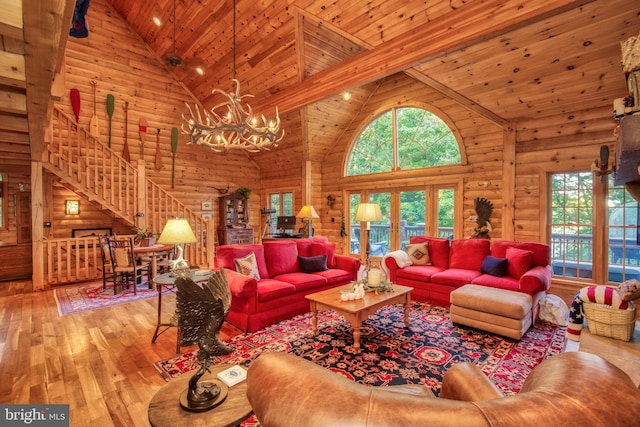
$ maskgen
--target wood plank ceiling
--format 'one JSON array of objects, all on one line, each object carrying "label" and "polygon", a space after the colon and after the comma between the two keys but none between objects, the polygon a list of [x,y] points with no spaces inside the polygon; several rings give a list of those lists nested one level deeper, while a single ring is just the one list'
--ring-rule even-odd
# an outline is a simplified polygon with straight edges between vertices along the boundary
[{"label": "wood plank ceiling", "polygon": [[[636,0],[600,0],[594,1],[542,0],[527,2],[512,0],[452,0],[446,1],[374,0],[363,2],[348,0],[237,0],[235,70],[243,93],[255,94],[254,109],[269,114],[277,105],[283,114],[311,104],[308,128],[331,126],[332,133],[319,138],[307,137],[308,155],[322,156],[348,124],[353,115],[381,79],[402,71],[498,123],[570,114],[574,111],[611,106],[614,99],[627,95],[620,65],[620,42],[640,33],[640,3]],[[135,2],[128,0],[107,0],[161,59],[174,52],[184,59],[185,65],[167,68],[205,106],[212,106],[211,90],[216,86],[230,91],[234,60],[232,0],[176,0],[175,51],[173,37],[174,0]],[[36,108],[25,101],[25,90],[31,83],[23,73],[20,57],[25,54],[25,37],[20,27],[22,15],[14,12],[22,0],[1,0],[0,13],[0,160],[28,141],[25,109]],[[59,16],[64,17],[63,0],[47,0]],[[345,106],[339,95],[349,88],[355,95]],[[204,77],[193,72],[195,64],[205,67]],[[162,26],[153,25],[153,16],[161,18]],[[54,40],[64,47],[64,37]],[[41,75],[34,84],[42,84]]]}]

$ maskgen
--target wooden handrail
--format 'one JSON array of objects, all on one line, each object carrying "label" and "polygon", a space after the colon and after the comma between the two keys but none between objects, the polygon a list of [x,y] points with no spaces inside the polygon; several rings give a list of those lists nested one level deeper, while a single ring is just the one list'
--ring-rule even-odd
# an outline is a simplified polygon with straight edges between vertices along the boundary
[{"label": "wooden handrail", "polygon": [[[167,191],[146,177],[144,161],[140,161],[137,168],[77,124],[75,120],[55,106],[53,110],[47,147],[43,155],[43,167],[60,178],[64,182],[91,201],[99,204],[129,225],[149,228],[160,234],[168,219],[176,217],[187,218],[197,238],[197,243],[185,246],[185,257],[192,265],[211,266],[213,261],[214,241],[215,232],[212,221],[206,221]],[[72,262],[68,260],[62,261],[63,253],[58,246],[58,239],[45,240],[46,276],[56,284],[65,276],[51,274],[55,267],[52,263],[52,258],[59,262]],[[78,248],[83,244],[78,242],[83,239],[63,239],[66,248]],[[95,274],[87,273],[87,279],[92,279]],[[86,266],[95,270],[95,262]],[[145,213],[143,217],[136,216],[138,212]],[[69,253],[71,260],[78,255]]]}]

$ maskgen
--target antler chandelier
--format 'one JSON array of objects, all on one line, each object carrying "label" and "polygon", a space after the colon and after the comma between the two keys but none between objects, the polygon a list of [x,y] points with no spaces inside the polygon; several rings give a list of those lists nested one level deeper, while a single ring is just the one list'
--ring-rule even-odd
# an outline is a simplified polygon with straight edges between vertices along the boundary
[{"label": "antler chandelier", "polygon": [[189,116],[183,115],[182,132],[190,135],[190,143],[194,143],[209,146],[213,151],[223,152],[229,149],[244,149],[251,152],[256,152],[278,146],[278,142],[284,137],[284,130],[280,130],[280,120],[277,107],[275,119],[268,121],[263,114],[260,122],[254,115],[251,106],[247,103],[243,106],[242,102],[243,98],[254,97],[250,94],[240,95],[240,84],[236,78],[236,4],[234,0],[233,7],[233,80],[235,84],[235,92],[229,92],[216,88],[212,89],[212,94],[220,94],[226,97],[225,101],[216,105],[208,111],[202,108],[203,117],[197,103],[195,107],[195,113],[188,104]]},{"label": "antler chandelier", "polygon": [[235,92],[226,92],[218,88],[212,89],[212,94],[218,93],[226,97],[226,101],[216,105],[209,112],[203,109],[204,119],[197,104],[195,106],[195,113],[187,103],[189,118],[183,114],[183,119],[186,123],[182,125],[183,132],[190,135],[191,143],[206,145],[215,151],[220,152],[235,148],[244,149],[251,152],[257,152],[263,150],[267,150],[271,147],[277,147],[278,143],[284,136],[285,131],[280,129],[280,119],[276,108],[276,118],[268,122],[263,114],[260,121],[254,116],[250,104],[242,105],[242,99],[254,96],[249,94],[241,95],[239,82],[234,77]]}]

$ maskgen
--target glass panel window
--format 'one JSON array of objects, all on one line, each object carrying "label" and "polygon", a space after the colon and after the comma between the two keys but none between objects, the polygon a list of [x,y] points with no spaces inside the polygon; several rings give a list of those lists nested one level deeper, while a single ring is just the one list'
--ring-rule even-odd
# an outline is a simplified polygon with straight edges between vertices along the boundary
[{"label": "glass panel window", "polygon": [[551,257],[553,270],[555,275],[588,279],[592,279],[593,213],[594,209],[593,196],[593,176],[591,172],[577,172],[553,174],[550,181],[550,215]]},{"label": "glass panel window", "polygon": [[425,235],[425,215],[426,193],[423,189],[419,191],[412,191],[400,192],[400,250],[406,250],[406,246],[409,242],[410,236],[421,235]]},{"label": "glass panel window", "polygon": [[613,177],[609,175],[608,204],[607,202],[608,218],[607,234],[608,238],[608,282],[621,282],[631,279],[640,280],[640,244],[638,230],[638,216],[640,212],[638,202],[627,192],[623,186],[614,186]]},{"label": "glass panel window", "polygon": [[437,198],[437,210],[438,214],[437,223],[437,237],[453,239],[454,227],[454,190],[449,188],[438,189]]},{"label": "glass panel window", "polygon": [[360,203],[360,194],[351,194],[349,195],[350,221],[350,250],[351,254],[361,254],[361,235],[360,222],[354,220],[358,204]]}]

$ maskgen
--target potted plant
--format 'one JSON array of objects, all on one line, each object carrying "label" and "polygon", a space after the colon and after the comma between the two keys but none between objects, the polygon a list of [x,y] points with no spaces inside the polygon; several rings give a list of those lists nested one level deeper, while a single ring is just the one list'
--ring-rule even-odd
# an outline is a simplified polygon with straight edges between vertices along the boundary
[{"label": "potted plant", "polygon": [[134,235],[134,241],[137,245],[147,247],[155,245],[156,239],[155,233],[150,229],[147,228],[133,227]]},{"label": "potted plant", "polygon": [[246,199],[248,199],[252,191],[252,190],[246,187],[238,187],[240,188],[236,189],[236,193],[243,195]]}]

